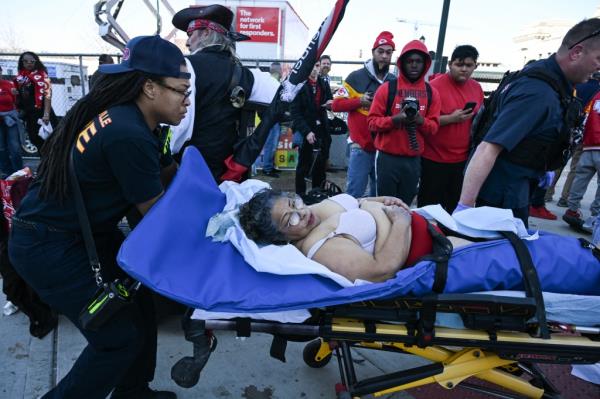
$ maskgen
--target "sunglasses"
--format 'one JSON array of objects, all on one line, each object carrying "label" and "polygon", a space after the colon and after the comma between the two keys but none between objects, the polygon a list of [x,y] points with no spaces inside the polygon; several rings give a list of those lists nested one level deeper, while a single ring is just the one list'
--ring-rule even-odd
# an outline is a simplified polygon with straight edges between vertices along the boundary
[{"label": "sunglasses", "polygon": [[187,99],[191,94],[193,92],[190,90],[184,90],[175,88],[171,86],[158,81],[155,81],[156,84],[181,95],[183,96],[183,100]]},{"label": "sunglasses", "polygon": [[286,227],[292,227],[296,226],[300,223],[301,219],[301,215],[298,211],[304,208],[305,206],[302,200],[299,196],[291,197],[291,203],[290,205],[292,209],[297,210],[292,212],[291,211]]},{"label": "sunglasses", "polygon": [[587,35],[580,40],[575,43],[569,47],[567,48],[570,50],[574,48],[576,46],[587,40],[596,36],[600,34],[600,29],[598,29]]}]

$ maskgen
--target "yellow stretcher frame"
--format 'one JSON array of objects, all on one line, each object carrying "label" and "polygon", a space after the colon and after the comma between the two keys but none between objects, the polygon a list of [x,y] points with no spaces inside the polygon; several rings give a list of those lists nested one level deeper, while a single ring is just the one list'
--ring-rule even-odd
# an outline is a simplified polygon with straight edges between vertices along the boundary
[{"label": "yellow stretcher frame", "polygon": [[[575,364],[590,364],[600,361],[600,339],[554,332],[548,340],[537,336],[529,330],[525,332],[501,330],[486,331],[472,328],[462,329],[432,326],[432,334],[424,334],[415,327],[414,321],[376,321],[362,316],[336,315],[327,312],[304,323],[283,323],[248,319],[204,321],[204,328],[218,330],[234,330],[241,336],[249,336],[251,332],[269,333],[284,340],[288,339],[306,341],[317,337],[305,347],[303,355],[307,366],[318,368],[327,364],[334,353],[337,358],[343,387],[348,390],[337,394],[339,399],[368,397],[376,398],[396,392],[431,384],[437,384],[446,389],[453,389],[458,386],[505,398],[560,398],[559,392],[538,368],[537,363]],[[360,380],[356,377],[350,347],[408,353],[429,360],[431,364]],[[501,387],[504,391],[464,381],[471,377]],[[275,339],[270,355],[284,361],[283,353],[278,353]],[[532,377],[531,381],[519,377],[520,373],[526,373]]]},{"label": "yellow stretcher frame", "polygon": [[402,324],[377,323],[368,327],[364,322],[354,319],[333,319],[326,339],[320,338],[321,344],[315,355],[315,361],[322,361],[332,355],[334,347],[338,344],[339,340],[333,337],[340,336],[345,341],[352,340],[351,336],[378,336],[378,341],[354,341],[352,346],[366,349],[391,350],[412,354],[441,365],[443,370],[438,374],[400,385],[370,393],[370,397],[380,397],[404,390],[435,383],[446,389],[454,389],[467,378],[472,377],[491,383],[517,395],[528,398],[542,398],[547,393],[545,389],[533,385],[532,383],[510,373],[504,370],[518,367],[519,360],[502,358],[492,350],[481,349],[486,347],[502,345],[517,346],[525,345],[537,347],[544,346],[551,352],[553,348],[565,350],[594,349],[600,352],[600,342],[579,336],[568,336],[553,334],[549,340],[533,337],[526,333],[502,331],[496,333],[494,339],[484,331],[435,327],[435,339],[470,343],[469,347],[462,347],[458,349],[435,345],[427,346],[423,348],[398,341],[404,337],[408,339],[411,337],[406,326]]}]

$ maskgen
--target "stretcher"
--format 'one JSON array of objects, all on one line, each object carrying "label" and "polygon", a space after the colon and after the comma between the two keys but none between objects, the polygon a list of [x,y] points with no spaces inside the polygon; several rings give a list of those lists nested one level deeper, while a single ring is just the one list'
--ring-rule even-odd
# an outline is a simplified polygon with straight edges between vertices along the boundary
[{"label": "stretcher", "polygon": [[[535,265],[535,273],[539,276],[538,287],[531,290],[532,281],[519,263],[509,241],[486,242],[455,250],[443,269],[435,258],[403,270],[387,282],[345,287],[320,275],[274,275],[254,270],[230,244],[214,242],[204,236],[208,218],[223,209],[225,201],[197,151],[191,147],[186,153],[179,173],[162,200],[154,206],[128,238],[119,252],[118,261],[123,269],[151,289],[191,307],[212,311],[242,313],[310,309],[310,318],[301,322],[281,322],[240,317],[230,320],[190,320],[186,334],[191,341],[205,330],[234,330],[242,337],[254,332],[274,334],[275,338],[271,353],[282,360],[286,340],[311,341],[304,351],[304,360],[311,367],[323,367],[335,354],[340,368],[339,397],[376,397],[417,386],[434,383],[450,389],[460,386],[481,391],[499,397],[560,397],[557,391],[538,368],[536,363],[590,364],[600,361],[599,320],[592,319],[586,326],[574,326],[546,319],[541,291],[585,295],[597,299],[600,295],[600,266],[595,251],[576,240],[543,234],[535,242],[523,244]],[[414,354],[431,361],[430,365],[361,380],[353,369],[352,347]],[[441,314],[459,314],[464,328],[436,325],[436,318]],[[525,290],[528,296],[520,298],[466,293],[499,290]],[[502,390],[463,382],[470,376],[500,386]],[[547,251],[561,245],[561,251]],[[472,267],[485,261],[485,267]],[[443,284],[436,284],[443,277]]]}]

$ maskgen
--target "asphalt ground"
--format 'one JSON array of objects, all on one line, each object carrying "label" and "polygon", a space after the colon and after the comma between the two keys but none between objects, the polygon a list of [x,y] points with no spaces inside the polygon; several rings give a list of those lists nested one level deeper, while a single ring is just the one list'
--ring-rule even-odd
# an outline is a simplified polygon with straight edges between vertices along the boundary
[{"label": "asphalt ground", "polygon": [[[340,381],[337,362],[334,358],[328,365],[320,369],[313,369],[306,366],[302,359],[303,343],[290,342],[287,347],[285,364],[268,356],[272,337],[264,334],[254,334],[246,339],[239,339],[231,332],[218,332],[219,343],[196,386],[189,389],[178,387],[170,378],[170,368],[180,357],[191,355],[191,344],[184,340],[178,316],[163,317],[159,325],[158,350],[158,361],[153,388],[175,391],[180,399],[203,398],[285,399],[292,398],[335,398],[334,385]],[[9,316],[0,316],[0,399],[35,398],[44,393],[66,374],[86,343],[73,325],[61,316],[58,328],[41,340],[30,336],[28,319],[19,312]],[[408,355],[353,349],[355,367],[359,376],[363,378],[426,364],[424,360]],[[600,398],[600,387],[572,377],[569,366],[543,366],[551,379],[561,390],[564,398]],[[408,398],[483,398],[490,397],[459,388],[447,390],[435,384],[385,396],[389,399]],[[529,227],[568,235],[585,236],[572,231],[560,218],[564,210],[552,202],[546,205],[560,217],[555,221],[531,218]],[[256,177],[271,183],[273,187],[286,190],[293,190],[294,172],[285,170],[279,178],[267,177],[259,173]],[[582,208],[587,217],[596,186],[594,179],[582,203]],[[329,172],[327,177],[344,188],[345,171]],[[562,188],[564,175],[556,186],[559,193]],[[5,297],[0,295],[0,307],[5,303]]]}]

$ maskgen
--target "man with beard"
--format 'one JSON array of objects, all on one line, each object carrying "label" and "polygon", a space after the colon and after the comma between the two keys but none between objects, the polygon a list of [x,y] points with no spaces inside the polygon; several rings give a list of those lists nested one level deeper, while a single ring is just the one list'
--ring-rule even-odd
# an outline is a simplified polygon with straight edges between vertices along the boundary
[{"label": "man with beard", "polygon": [[367,124],[367,117],[374,94],[379,86],[388,79],[390,62],[395,46],[392,33],[384,31],[377,36],[372,49],[372,59],[366,61],[363,67],[349,74],[342,87],[337,91],[336,96],[332,104],[332,111],[337,112],[348,112],[349,144],[349,155],[346,188],[347,193],[357,198],[365,196],[366,192],[367,182],[369,183],[369,196],[375,196],[376,192],[375,175],[375,149],[371,132]]},{"label": "man with beard", "polygon": [[416,194],[421,172],[421,164],[420,157],[424,149],[424,135],[433,135],[438,131],[441,103],[438,91],[425,82],[425,75],[431,64],[431,59],[425,44],[418,40],[413,40],[405,45],[396,63],[400,73],[397,80],[382,84],[375,94],[367,119],[369,130],[376,133],[374,144],[377,150],[375,163],[376,167],[377,196],[392,196],[402,199],[406,204],[411,204]]}]

